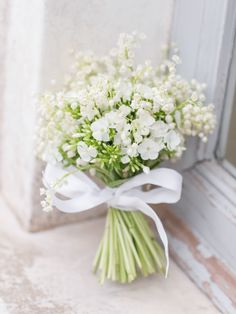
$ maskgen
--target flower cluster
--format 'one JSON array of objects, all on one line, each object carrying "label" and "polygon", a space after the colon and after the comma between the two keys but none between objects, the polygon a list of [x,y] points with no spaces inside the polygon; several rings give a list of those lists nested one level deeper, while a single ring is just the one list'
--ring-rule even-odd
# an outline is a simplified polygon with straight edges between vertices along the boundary
[{"label": "flower cluster", "polygon": [[38,151],[43,159],[50,162],[56,161],[66,166],[72,165],[83,170],[90,170],[103,180],[106,184],[110,185],[143,171],[147,172],[164,160],[180,157],[185,148],[184,144],[185,136],[198,136],[206,143],[208,134],[213,130],[215,123],[212,105],[205,106],[204,85],[193,80],[189,82],[185,80],[177,74],[176,68],[180,60],[178,55],[174,55],[169,59],[165,58],[159,66],[155,68],[150,62],[135,65],[135,49],[142,36],[135,34],[121,34],[116,48],[112,49],[106,57],[98,57],[91,53],[75,55],[75,62],[72,73],[66,78],[64,90],[54,94],[49,92],[41,97],[39,109],[40,113],[40,125]]}]

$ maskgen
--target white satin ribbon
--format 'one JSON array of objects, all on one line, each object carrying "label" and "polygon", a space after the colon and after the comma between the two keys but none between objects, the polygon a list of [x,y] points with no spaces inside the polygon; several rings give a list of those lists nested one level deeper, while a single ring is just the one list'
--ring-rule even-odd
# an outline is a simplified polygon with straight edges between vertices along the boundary
[{"label": "white satin ribbon", "polygon": [[[110,187],[101,188],[83,172],[71,167],[66,169],[56,165],[47,164],[44,174],[44,185],[51,190],[52,200],[52,205],[56,206],[61,211],[67,213],[76,213],[91,209],[103,203],[106,203],[113,207],[127,211],[132,211],[139,210],[154,220],[159,235],[164,247],[166,260],[166,277],[168,272],[169,266],[168,239],[163,226],[159,218],[155,212],[147,203],[155,204],[164,203],[174,203],[180,200],[182,184],[182,176],[174,170],[166,168],[159,168],[151,170],[148,174],[144,173],[135,176],[116,188],[108,188]],[[141,188],[144,184],[151,184],[158,187],[148,191],[142,191]],[[52,186],[63,177],[65,177],[64,184]],[[55,194],[57,193],[68,199],[61,199]]]}]

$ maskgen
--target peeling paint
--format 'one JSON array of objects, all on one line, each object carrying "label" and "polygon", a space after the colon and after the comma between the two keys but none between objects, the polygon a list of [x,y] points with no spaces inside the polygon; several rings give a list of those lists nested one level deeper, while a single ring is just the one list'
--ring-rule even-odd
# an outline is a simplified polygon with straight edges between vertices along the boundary
[{"label": "peeling paint", "polygon": [[169,242],[172,256],[181,267],[190,277],[208,296],[212,301],[223,313],[232,314],[236,314],[236,277],[217,256],[215,256],[208,246],[188,228],[186,224],[172,213],[167,206],[162,206],[162,208],[158,208],[158,212],[161,216],[168,231]]},{"label": "peeling paint", "polygon": [[[235,314],[236,310],[228,296],[224,294],[224,292],[217,285],[212,279],[211,275],[205,266],[201,263],[197,261],[195,257],[189,249],[188,246],[181,241],[175,238],[168,234],[171,250],[174,250],[176,255],[178,259],[181,259],[181,263],[185,270],[201,289],[203,289],[210,298],[223,313],[231,314]],[[188,266],[185,269],[185,265]]]},{"label": "peeling paint", "polygon": [[201,243],[197,246],[197,249],[202,255],[205,259],[212,257],[212,253],[210,252],[209,248],[208,248],[204,245]]}]

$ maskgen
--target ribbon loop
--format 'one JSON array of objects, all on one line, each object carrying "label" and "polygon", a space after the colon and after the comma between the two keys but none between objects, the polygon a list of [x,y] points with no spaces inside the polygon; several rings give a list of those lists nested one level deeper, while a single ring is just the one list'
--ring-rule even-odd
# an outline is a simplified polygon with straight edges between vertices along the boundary
[{"label": "ribbon loop", "polygon": [[[52,191],[52,201],[53,205],[63,212],[68,213],[73,213],[80,212],[91,209],[106,202],[110,206],[123,210],[130,211],[139,210],[154,220],[159,235],[164,247],[166,259],[166,277],[168,272],[169,264],[168,241],[166,233],[159,217],[151,207],[147,203],[155,204],[164,203],[174,203],[180,200],[182,184],[182,176],[174,170],[166,168],[159,168],[151,170],[148,174],[142,173],[130,179],[117,188],[111,188],[107,187],[102,189],[91,179],[84,173],[73,167],[66,169],[51,164],[47,164],[43,179],[44,185]],[[142,191],[141,188],[144,184],[151,184],[157,187],[149,191]],[[60,199],[56,194],[59,194],[67,199]]]}]

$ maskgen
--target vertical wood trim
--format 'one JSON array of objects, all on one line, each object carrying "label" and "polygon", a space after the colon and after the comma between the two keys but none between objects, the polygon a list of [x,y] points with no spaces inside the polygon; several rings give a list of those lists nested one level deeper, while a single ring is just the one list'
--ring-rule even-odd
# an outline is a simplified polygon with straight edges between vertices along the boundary
[{"label": "vertical wood trim", "polygon": [[[205,2],[204,0],[194,1],[196,0],[176,0],[174,9],[172,25],[170,38],[171,42],[176,44],[179,49],[182,62],[178,67],[178,71],[183,77],[187,79],[191,79],[195,77],[195,70],[197,62],[197,56],[199,48],[200,41],[201,27],[201,20],[203,15]],[[197,150],[197,138],[190,138],[187,140],[187,144],[188,150],[184,154],[182,160],[178,162],[178,168],[186,169],[192,166],[196,162]]]},{"label": "vertical wood trim", "polygon": [[[210,39],[213,43],[212,49],[206,45],[205,50],[206,54],[209,50],[207,62],[211,63],[211,59],[215,59],[215,62],[211,64],[208,75],[209,95],[210,102],[213,102],[216,107],[217,121],[217,128],[216,130],[209,140],[207,146],[200,143],[198,153],[198,159],[200,160],[211,157],[213,153],[215,154],[217,143],[220,135],[222,122],[223,111],[225,108],[225,94],[233,50],[235,33],[236,19],[236,1],[232,0],[216,0],[218,1],[213,1],[211,6],[209,6],[210,1],[206,1],[208,5],[208,9],[213,18],[210,21],[207,17],[205,22],[208,26],[210,23],[212,30]],[[204,53],[203,58],[204,60]]]},{"label": "vertical wood trim", "polygon": [[179,67],[180,74],[187,79],[194,78],[207,84],[207,102],[213,102],[216,107],[218,126],[214,133],[209,139],[208,144],[202,144],[198,139],[190,139],[187,144],[188,149],[181,163],[181,168],[187,168],[194,165],[195,162],[209,158],[213,158],[218,137],[223,105],[226,84],[231,57],[236,17],[236,1],[232,0],[201,0],[197,1],[193,0],[179,0],[175,2],[171,35],[171,41],[176,43],[180,51],[180,55],[182,59],[182,63]]},{"label": "vertical wood trim", "polygon": [[[232,57],[231,60],[229,73],[227,83],[227,87],[225,91],[224,107],[224,111],[222,115],[220,130],[219,139],[217,147],[216,154],[219,159],[223,159],[225,156],[227,141],[230,124],[231,121],[230,121],[232,110],[234,103],[235,92],[236,80],[236,72],[235,74],[236,68],[236,37],[234,37],[234,41]],[[236,31],[235,34],[236,36]]]}]

